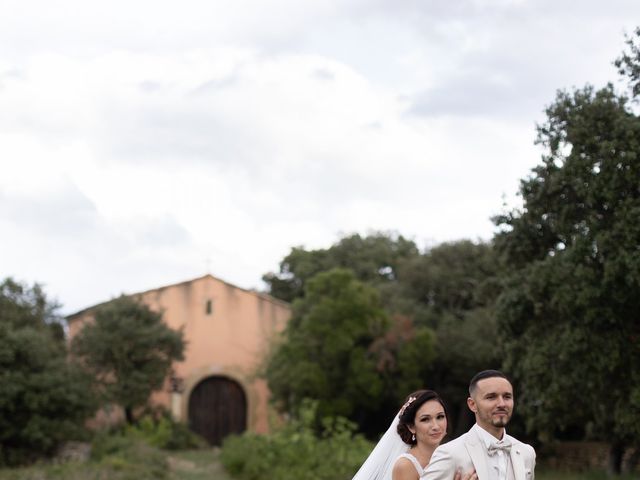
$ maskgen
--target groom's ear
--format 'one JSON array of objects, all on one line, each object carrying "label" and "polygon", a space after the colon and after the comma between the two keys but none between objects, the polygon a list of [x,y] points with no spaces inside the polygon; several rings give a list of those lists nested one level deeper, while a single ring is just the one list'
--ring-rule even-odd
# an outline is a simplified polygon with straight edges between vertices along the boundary
[{"label": "groom's ear", "polygon": [[468,407],[473,413],[477,413],[477,408],[476,403],[472,397],[468,397],[467,399],[467,403]]}]

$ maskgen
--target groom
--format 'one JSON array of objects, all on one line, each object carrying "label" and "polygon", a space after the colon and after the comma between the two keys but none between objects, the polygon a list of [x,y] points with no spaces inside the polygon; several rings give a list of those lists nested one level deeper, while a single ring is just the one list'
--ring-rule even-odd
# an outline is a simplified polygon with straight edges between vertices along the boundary
[{"label": "groom", "polygon": [[475,414],[476,424],[465,434],[439,447],[435,451],[421,480],[452,480],[457,470],[464,474],[475,469],[478,480],[534,480],[535,450],[529,445],[525,444],[506,434],[505,428],[512,415],[514,403],[512,385],[504,374],[495,370],[485,370],[475,375],[470,382],[469,389],[470,396],[467,400],[468,407]]}]

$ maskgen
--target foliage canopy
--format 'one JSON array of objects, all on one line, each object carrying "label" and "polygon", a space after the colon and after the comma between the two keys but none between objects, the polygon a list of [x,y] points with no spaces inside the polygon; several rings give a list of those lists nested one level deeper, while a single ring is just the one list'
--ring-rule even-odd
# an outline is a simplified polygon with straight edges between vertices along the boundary
[{"label": "foliage canopy", "polygon": [[263,280],[267,283],[271,295],[289,302],[304,295],[306,282],[319,273],[335,268],[351,269],[359,280],[376,285],[394,280],[401,261],[419,254],[415,243],[399,235],[388,233],[375,233],[365,237],[355,234],[344,237],[328,249],[306,250],[301,247],[294,248],[280,263],[280,270],[277,274],[272,272],[264,275]]}]

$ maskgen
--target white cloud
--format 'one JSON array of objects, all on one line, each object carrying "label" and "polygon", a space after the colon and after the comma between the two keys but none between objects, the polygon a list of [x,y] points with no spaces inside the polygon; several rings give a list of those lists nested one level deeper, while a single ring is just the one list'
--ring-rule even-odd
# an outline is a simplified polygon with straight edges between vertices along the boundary
[{"label": "white cloud", "polygon": [[341,233],[395,230],[422,243],[466,237],[487,239],[493,230],[489,217],[501,209],[503,194],[512,202],[519,181],[538,160],[540,151],[531,144],[545,104],[552,102],[555,89],[591,81],[599,85],[615,75],[610,63],[623,46],[622,31],[640,11],[640,5],[630,1],[586,2],[577,10],[567,3],[499,0],[454,2],[388,1],[256,1],[102,2],[11,0],[0,6],[0,236],[0,274],[45,283],[70,312],[124,291],[143,290],[205,273],[208,258],[213,274],[246,287],[260,286],[260,275],[273,269],[293,245],[328,246]]}]

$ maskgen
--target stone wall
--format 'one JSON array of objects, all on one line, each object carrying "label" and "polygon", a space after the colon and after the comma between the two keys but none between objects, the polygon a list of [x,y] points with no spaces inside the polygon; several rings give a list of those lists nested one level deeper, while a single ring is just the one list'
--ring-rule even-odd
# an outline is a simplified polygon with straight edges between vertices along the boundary
[{"label": "stone wall", "polygon": [[[609,446],[605,443],[599,442],[556,442],[539,453],[540,464],[553,469],[572,471],[597,470],[605,470],[608,465]],[[640,453],[637,448],[630,448],[626,450],[623,460],[623,471],[629,471],[632,467],[635,471],[640,472],[638,468],[638,457]]]}]

